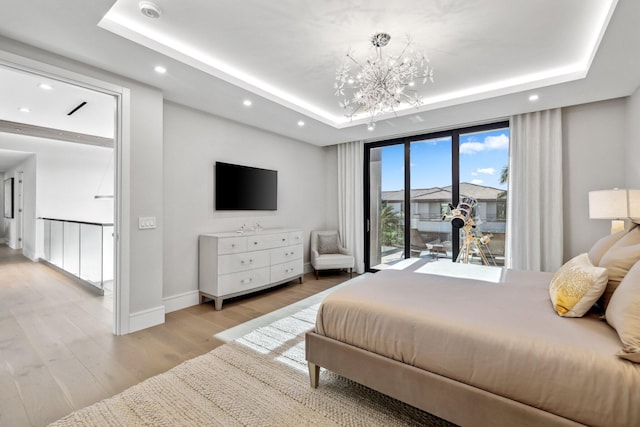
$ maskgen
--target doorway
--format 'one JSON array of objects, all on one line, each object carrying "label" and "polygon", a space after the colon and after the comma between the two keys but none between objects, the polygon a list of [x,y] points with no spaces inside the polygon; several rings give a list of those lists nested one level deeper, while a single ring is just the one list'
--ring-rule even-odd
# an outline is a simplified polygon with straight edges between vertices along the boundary
[{"label": "doorway", "polygon": [[[67,220],[69,232],[63,241],[67,246],[68,261],[72,264],[77,260],[78,268],[63,269],[82,279],[80,269],[100,265],[100,285],[108,285],[112,289],[113,333],[121,334],[122,315],[119,276],[119,250],[117,240],[119,225],[119,149],[122,132],[122,99],[125,89],[83,77],[67,71],[21,58],[0,52],[0,72],[16,74],[19,80],[30,80],[30,89],[38,95],[24,96],[38,107],[24,107],[30,111],[15,110],[24,114],[47,109],[62,96],[70,107],[65,111],[67,118],[80,113],[82,123],[79,128],[57,126],[51,122],[53,114],[44,114],[45,119],[40,122],[33,118],[12,117],[0,116],[0,133],[5,136],[0,143],[9,141],[9,148],[18,151],[25,148],[19,145],[29,140],[31,153],[37,141],[50,141],[51,148],[34,162],[40,169],[30,171],[12,170],[16,177],[16,212],[20,210],[21,217],[16,215],[17,228],[21,231],[21,247],[23,254],[33,261],[47,258],[48,246],[51,242],[45,242],[45,225],[47,218]],[[105,135],[104,130],[93,132],[87,129],[87,123],[101,114],[111,128],[110,135]],[[108,233],[99,233],[101,241],[87,243],[86,238],[92,235],[86,222],[112,227]],[[98,262],[88,262],[88,257],[81,258],[82,248],[102,252]],[[64,198],[64,194],[75,188],[82,196],[82,201]],[[110,100],[111,105],[105,108],[88,108],[98,105],[100,98]],[[66,162],[73,158],[75,169],[70,171]],[[11,93],[17,97],[21,93],[14,90],[20,85],[13,85]],[[81,170],[94,172],[92,177],[80,174]],[[64,146],[73,147],[72,154],[64,151]],[[36,96],[49,97],[38,104]],[[101,152],[101,158],[91,157],[96,152]],[[6,97],[2,102],[10,102],[14,97]],[[37,201],[34,195],[38,178]],[[111,247],[103,243],[111,239]],[[77,225],[79,233],[72,233]],[[78,249],[74,249],[77,240]]]}]

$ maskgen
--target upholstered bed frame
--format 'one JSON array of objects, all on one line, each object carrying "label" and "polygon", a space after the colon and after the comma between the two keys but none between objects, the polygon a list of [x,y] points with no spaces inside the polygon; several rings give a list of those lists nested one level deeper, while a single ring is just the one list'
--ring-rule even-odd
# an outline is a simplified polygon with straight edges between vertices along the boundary
[{"label": "upholstered bed frame", "polygon": [[442,376],[312,332],[307,332],[306,337],[306,354],[312,388],[318,387],[320,367],[325,368],[354,381],[456,424],[464,426],[506,426],[533,427],[578,426],[582,425],[575,422],[524,404]]}]

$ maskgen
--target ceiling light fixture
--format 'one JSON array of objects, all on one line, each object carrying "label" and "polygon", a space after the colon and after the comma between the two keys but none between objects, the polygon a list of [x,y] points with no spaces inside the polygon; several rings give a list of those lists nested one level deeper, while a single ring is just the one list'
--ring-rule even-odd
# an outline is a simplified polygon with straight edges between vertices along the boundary
[{"label": "ceiling light fixture", "polygon": [[297,123],[297,124],[299,127],[303,127],[305,124],[305,122],[301,120],[300,119]]},{"label": "ceiling light fixture", "polygon": [[38,87],[44,90],[52,90],[52,86],[46,83],[40,83]]},{"label": "ceiling light fixture", "polygon": [[535,94],[529,96],[529,101],[534,102],[538,100],[539,99],[539,95]]},{"label": "ceiling light fixture", "polygon": [[337,69],[334,87],[336,96],[344,97],[340,104],[343,109],[345,116],[351,119],[361,111],[369,116],[368,129],[372,126],[378,116],[388,113],[395,113],[404,104],[418,108],[423,103],[422,98],[414,87],[420,83],[424,85],[428,81],[433,82],[433,68],[428,65],[429,61],[423,53],[411,50],[411,42],[409,38],[404,48],[398,55],[383,57],[382,50],[390,41],[390,35],[385,33],[376,33],[370,37],[370,41],[375,50],[375,54],[367,58],[365,62],[361,64],[352,56],[351,52],[347,53],[347,59],[344,64]]},{"label": "ceiling light fixture", "polygon": [[29,113],[31,110],[29,108],[25,107],[20,107],[19,110],[20,111],[24,113]]},{"label": "ceiling light fixture", "polygon": [[247,107],[253,106],[252,105],[252,101],[248,99],[247,99],[243,101],[243,105]]},{"label": "ceiling light fixture", "polygon": [[159,65],[154,67],[154,71],[158,73],[159,74],[165,74],[167,71],[168,70],[164,67]]},{"label": "ceiling light fixture", "polygon": [[149,1],[141,1],[138,5],[141,13],[145,16],[149,18],[156,19],[160,17],[162,12],[160,8],[154,3]]}]

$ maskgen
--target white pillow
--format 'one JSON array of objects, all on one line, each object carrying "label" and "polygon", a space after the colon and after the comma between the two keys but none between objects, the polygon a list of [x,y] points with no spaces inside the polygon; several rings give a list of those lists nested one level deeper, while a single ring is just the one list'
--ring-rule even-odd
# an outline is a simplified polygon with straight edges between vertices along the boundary
[{"label": "white pillow", "polygon": [[623,344],[623,349],[616,354],[622,358],[636,363],[640,363],[640,262],[636,262],[623,279],[612,296],[606,310],[606,320],[611,326],[615,328]]},{"label": "white pillow", "polygon": [[598,266],[606,268],[608,273],[608,283],[602,297],[602,303],[604,308],[606,308],[612,295],[629,270],[636,262],[640,260],[640,228],[636,227],[621,238],[611,246],[601,258]]},{"label": "white pillow", "polygon": [[554,309],[560,316],[567,317],[581,317],[588,311],[602,294],[607,284],[607,271],[605,268],[593,266],[587,253],[584,253],[575,257],[563,265],[554,275],[550,283],[549,292]]},{"label": "white pillow", "polygon": [[598,240],[592,247],[588,252],[590,260],[593,265],[599,265],[600,261],[607,251],[619,240],[628,232],[626,230],[622,230],[622,231],[612,234],[606,236]]}]

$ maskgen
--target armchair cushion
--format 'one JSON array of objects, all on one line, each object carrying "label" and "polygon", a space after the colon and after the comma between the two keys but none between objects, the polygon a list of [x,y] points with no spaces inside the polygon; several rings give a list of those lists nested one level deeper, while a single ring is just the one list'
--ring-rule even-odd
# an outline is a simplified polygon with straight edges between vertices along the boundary
[{"label": "armchair cushion", "polygon": [[354,264],[354,259],[351,255],[337,254],[325,254],[317,257],[315,261],[314,268],[317,270],[332,269],[353,268]]},{"label": "armchair cushion", "polygon": [[338,238],[337,234],[318,234],[318,247],[317,249],[319,254],[335,254],[339,253],[339,245]]}]

